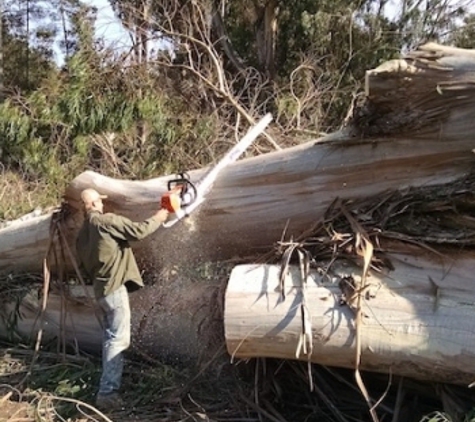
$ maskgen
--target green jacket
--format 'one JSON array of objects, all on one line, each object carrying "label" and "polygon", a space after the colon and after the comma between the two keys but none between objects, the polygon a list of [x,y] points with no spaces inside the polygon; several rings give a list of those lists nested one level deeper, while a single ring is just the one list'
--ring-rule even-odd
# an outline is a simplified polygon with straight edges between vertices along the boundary
[{"label": "green jacket", "polygon": [[140,241],[158,229],[161,224],[157,218],[152,217],[142,222],[134,222],[127,218],[111,213],[103,214],[97,211],[89,211],[77,236],[76,247],[81,269],[89,281],[93,283],[95,296],[99,298],[111,293],[124,284],[130,282],[136,283],[141,288],[144,284],[129,241]]}]

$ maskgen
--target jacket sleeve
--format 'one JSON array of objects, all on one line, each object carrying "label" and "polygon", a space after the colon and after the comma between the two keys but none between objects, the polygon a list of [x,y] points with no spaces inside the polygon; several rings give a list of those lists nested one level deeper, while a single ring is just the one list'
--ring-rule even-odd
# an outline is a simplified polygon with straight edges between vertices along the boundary
[{"label": "jacket sleeve", "polygon": [[142,222],[135,222],[125,217],[110,213],[105,215],[104,224],[104,228],[113,236],[120,239],[130,241],[137,241],[143,239],[154,232],[160,227],[161,223],[156,217],[152,217]]}]

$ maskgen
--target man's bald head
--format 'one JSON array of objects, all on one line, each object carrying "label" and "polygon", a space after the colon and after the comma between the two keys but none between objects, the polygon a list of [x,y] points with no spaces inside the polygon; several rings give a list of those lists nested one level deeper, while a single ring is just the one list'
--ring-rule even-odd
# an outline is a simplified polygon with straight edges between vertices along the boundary
[{"label": "man's bald head", "polygon": [[102,199],[106,199],[107,197],[106,195],[102,195],[94,189],[90,188],[81,191],[81,199],[83,203],[84,207],[86,211],[93,210],[97,210],[101,212],[103,208],[102,203]]}]

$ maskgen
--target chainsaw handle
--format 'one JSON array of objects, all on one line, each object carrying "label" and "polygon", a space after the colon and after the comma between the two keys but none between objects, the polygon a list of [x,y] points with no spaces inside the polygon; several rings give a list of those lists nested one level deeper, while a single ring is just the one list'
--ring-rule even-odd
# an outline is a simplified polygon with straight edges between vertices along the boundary
[{"label": "chainsaw handle", "polygon": [[[187,206],[191,204],[197,197],[198,192],[196,187],[193,183],[189,182],[185,184],[185,188],[182,192],[181,194],[182,200],[182,206]],[[192,193],[188,194],[188,189],[191,189]]]},{"label": "chainsaw handle", "polygon": [[190,178],[188,174],[184,172],[177,174],[177,178],[168,181],[167,186],[168,190],[170,190],[175,186],[179,184],[185,185],[186,186],[190,184],[191,184]]},{"label": "chainsaw handle", "polygon": [[168,181],[167,185],[168,191],[171,191],[177,187],[180,187],[181,189],[179,193],[180,198],[182,201],[181,206],[187,206],[191,204],[195,200],[197,196],[197,189],[193,183],[192,183],[188,174],[184,172],[177,174],[177,178]]}]

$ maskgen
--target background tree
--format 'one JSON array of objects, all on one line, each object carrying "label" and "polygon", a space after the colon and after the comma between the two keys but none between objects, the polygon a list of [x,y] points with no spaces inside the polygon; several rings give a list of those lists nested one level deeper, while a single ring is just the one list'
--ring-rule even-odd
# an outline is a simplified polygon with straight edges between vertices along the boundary
[{"label": "background tree", "polygon": [[55,69],[58,58],[66,53],[74,42],[74,36],[69,22],[80,6],[80,0],[52,0],[45,2],[38,0],[22,0],[16,1],[4,0],[3,29],[3,47],[5,79],[5,85],[7,89],[28,92],[39,88],[42,79]]},{"label": "background tree", "polygon": [[463,48],[467,48],[471,49],[475,48],[475,14],[470,14],[463,18],[463,25],[456,28],[448,36],[448,42],[458,47]]},{"label": "background tree", "polygon": [[[204,166],[215,160],[259,117],[270,110],[276,120],[265,141],[260,141],[250,153],[258,154],[300,142],[338,128],[344,120],[348,110],[360,94],[365,72],[428,37],[465,46],[470,42],[470,21],[460,19],[473,1],[407,0],[396,7],[386,0],[295,1],[221,0],[151,2],[147,0],[109,1],[131,36],[133,47],[130,51],[113,51],[93,38],[95,11],[81,6],[79,0],[22,0],[18,2],[6,0],[3,30],[6,100],[0,111],[0,159],[5,168],[27,179],[55,183],[86,168],[91,168],[108,175],[141,178]],[[60,70],[55,59],[58,41],[65,63]]]},{"label": "background tree", "polygon": [[150,17],[152,0],[110,0],[111,6],[121,21],[123,25],[129,32],[132,43],[133,61],[137,64],[142,64],[147,62],[149,53],[149,42],[152,37],[150,21]]},{"label": "background tree", "polygon": [[[197,48],[191,53],[183,39],[188,37],[214,49],[228,80],[233,93],[251,115],[253,106],[246,104],[245,98],[267,103],[266,108],[278,115],[284,133],[293,135],[326,132],[333,130],[340,125],[353,99],[360,90],[365,70],[397,55],[403,50],[430,39],[438,41],[447,39],[447,34],[455,28],[473,1],[406,0],[397,7],[386,0],[366,0],[362,1],[344,0],[319,2],[300,0],[290,3],[279,0],[267,1],[253,0],[237,1],[209,0],[197,3],[177,0],[155,3],[144,13],[144,1],[133,0],[121,2],[111,1],[127,28],[137,28],[137,18],[146,15],[150,22],[148,35],[155,38],[155,45],[171,45],[176,64],[182,67],[185,57],[190,69],[209,74],[208,61],[203,59],[203,49]],[[249,72],[260,86],[242,96],[242,86],[249,87]],[[185,80],[178,84],[186,88],[193,81]],[[209,100],[209,93],[199,95]]]}]

